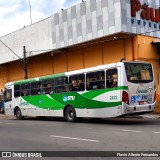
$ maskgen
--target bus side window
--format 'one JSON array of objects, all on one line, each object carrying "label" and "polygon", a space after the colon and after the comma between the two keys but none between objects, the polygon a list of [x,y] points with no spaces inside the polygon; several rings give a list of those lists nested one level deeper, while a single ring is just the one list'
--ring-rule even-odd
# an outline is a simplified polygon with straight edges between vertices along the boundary
[{"label": "bus side window", "polygon": [[54,92],[54,79],[49,79],[48,82],[48,86],[47,86],[50,94],[53,94]]},{"label": "bus side window", "polygon": [[107,70],[106,71],[106,88],[114,88],[118,86],[118,78],[117,69],[109,69]]},{"label": "bus side window", "polygon": [[74,75],[69,77],[69,91],[84,91],[85,89],[85,83],[84,85],[85,79],[85,75],[83,74],[79,74],[81,75]]},{"label": "bus side window", "polygon": [[11,101],[12,99],[12,90],[10,89],[6,89],[4,93],[4,101],[7,102]]},{"label": "bus side window", "polygon": [[54,92],[54,79],[46,79],[48,80],[43,80],[42,83],[42,94],[53,94]]},{"label": "bus side window", "polygon": [[69,92],[68,91],[68,77],[59,77],[55,79],[55,93]]},{"label": "bus side window", "polygon": [[35,81],[37,82],[32,82],[31,85],[31,95],[40,95],[41,93],[41,87],[42,89],[41,81]]},{"label": "bus side window", "polygon": [[90,90],[103,89],[105,88],[104,73],[104,71],[97,71],[95,72],[87,73],[86,80],[87,78],[87,90]]},{"label": "bus side window", "polygon": [[30,94],[30,83],[25,83],[21,85],[21,96],[29,96]]},{"label": "bus side window", "polygon": [[14,97],[16,98],[20,97],[21,93],[21,86],[17,84],[18,85],[14,85]]}]

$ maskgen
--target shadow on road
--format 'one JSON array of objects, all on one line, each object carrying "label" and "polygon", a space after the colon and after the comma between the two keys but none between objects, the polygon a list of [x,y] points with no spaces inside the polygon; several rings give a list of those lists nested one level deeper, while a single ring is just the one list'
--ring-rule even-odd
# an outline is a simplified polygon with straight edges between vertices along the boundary
[{"label": "shadow on road", "polygon": [[[105,119],[97,118],[77,118],[75,123],[81,123],[98,124],[102,124],[106,125],[104,124],[111,125],[157,125],[155,124],[159,125],[160,123],[160,121],[155,119],[145,119],[141,117],[128,117],[124,118],[109,118]],[[65,122],[67,121],[63,118],[51,117],[27,117],[22,120],[23,121],[53,121],[59,122],[62,123],[60,122],[73,123],[71,122]],[[11,120],[15,120],[17,119],[13,119]]]}]

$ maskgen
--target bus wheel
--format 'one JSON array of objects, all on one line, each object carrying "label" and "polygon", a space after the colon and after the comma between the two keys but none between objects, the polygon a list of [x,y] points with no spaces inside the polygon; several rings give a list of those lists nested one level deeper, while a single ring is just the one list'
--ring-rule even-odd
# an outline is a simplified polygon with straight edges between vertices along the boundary
[{"label": "bus wheel", "polygon": [[71,106],[69,106],[65,111],[65,117],[68,122],[75,122],[76,118],[76,113],[75,109]]},{"label": "bus wheel", "polygon": [[23,117],[20,109],[18,107],[16,110],[16,118],[17,120],[21,120],[25,117]]}]

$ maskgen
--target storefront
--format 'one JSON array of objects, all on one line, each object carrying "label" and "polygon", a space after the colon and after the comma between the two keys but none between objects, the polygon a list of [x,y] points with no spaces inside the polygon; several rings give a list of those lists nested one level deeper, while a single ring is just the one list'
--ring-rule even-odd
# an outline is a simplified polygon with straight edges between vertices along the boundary
[{"label": "storefront", "polygon": [[[28,61],[28,78],[57,73],[90,67],[114,62],[118,62],[124,57],[126,61],[137,60],[150,62],[154,65],[157,93],[157,111],[160,111],[160,83],[159,85],[160,77],[160,34],[159,29],[160,31],[160,4],[159,0],[144,2],[141,0],[115,0],[111,2],[110,0],[87,0],[84,2],[55,14],[48,18],[42,21],[0,38],[0,40],[10,47],[19,57],[23,57],[23,46],[26,46]],[[24,73],[21,67],[19,58],[16,56],[1,43],[0,44],[0,88],[2,88],[7,82],[20,80],[24,78]]]}]

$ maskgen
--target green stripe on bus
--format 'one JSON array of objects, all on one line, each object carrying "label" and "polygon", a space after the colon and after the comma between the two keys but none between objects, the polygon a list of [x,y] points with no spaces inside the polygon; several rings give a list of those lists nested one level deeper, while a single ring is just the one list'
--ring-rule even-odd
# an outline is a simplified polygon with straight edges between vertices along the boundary
[{"label": "green stripe on bus", "polygon": [[128,90],[128,86],[119,86],[116,88],[108,88],[100,90],[94,90],[87,92],[86,92],[83,94],[81,94],[85,97],[92,99],[104,93],[118,90]]},{"label": "green stripe on bus", "polygon": [[13,83],[16,85],[24,84],[25,83],[29,83],[37,81],[37,79],[41,80],[45,80],[49,79],[54,78],[65,76],[65,74],[63,73],[59,73],[61,74],[57,74],[45,76],[35,78],[24,80],[18,81]]},{"label": "green stripe on bus", "polygon": [[61,108],[63,108],[63,104],[60,103],[51,98],[50,98],[46,95],[39,95],[35,96],[27,96],[21,97],[30,104],[37,107],[45,109],[53,109],[57,110]]},{"label": "green stripe on bus", "polygon": [[[76,108],[85,109],[83,108],[93,109],[100,108],[111,107],[115,107],[121,105],[122,105],[122,103],[121,101],[113,102],[103,102],[95,100],[93,100],[80,94],[76,92],[67,92],[69,93],[57,94],[52,94],[47,96],[47,95],[28,96],[23,97],[23,99],[34,106],[45,109],[59,110],[64,108],[67,105],[71,105]],[[70,100],[64,101],[64,96],[68,97],[69,96],[76,98],[74,100]],[[98,96],[97,93],[96,95]]]},{"label": "green stripe on bus", "polygon": [[65,76],[65,74],[64,73],[60,73],[58,74],[50,75],[41,77],[38,79],[43,80],[54,78]]}]

